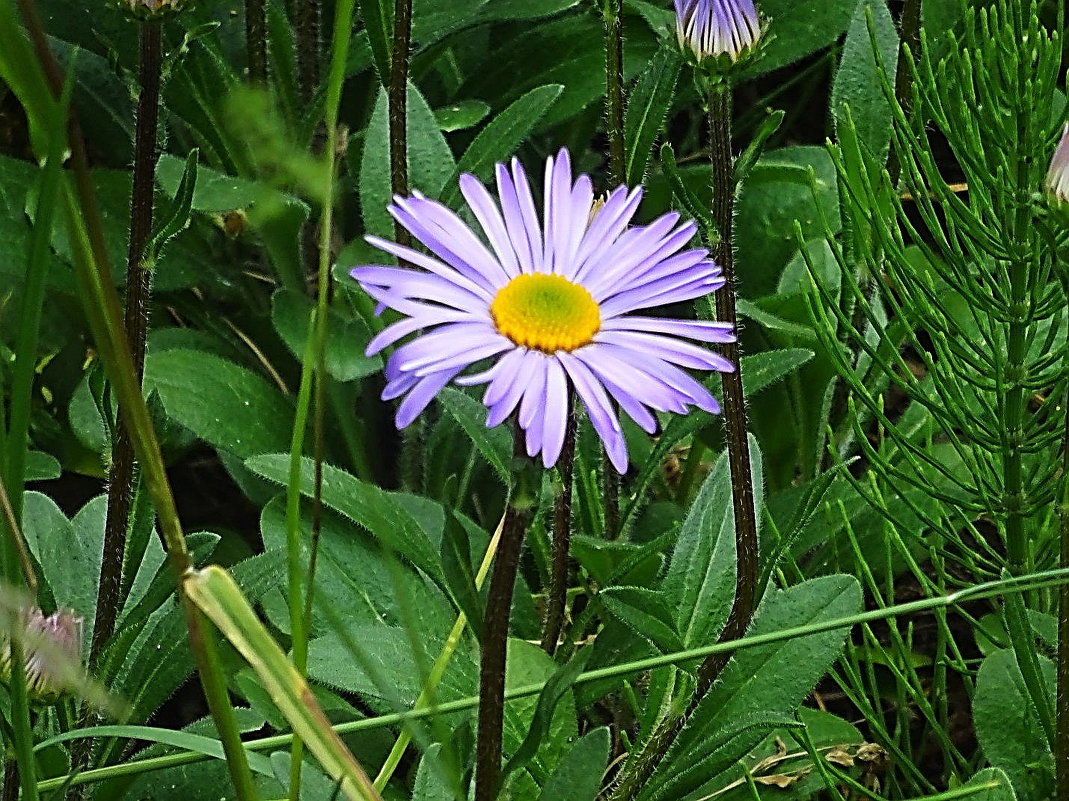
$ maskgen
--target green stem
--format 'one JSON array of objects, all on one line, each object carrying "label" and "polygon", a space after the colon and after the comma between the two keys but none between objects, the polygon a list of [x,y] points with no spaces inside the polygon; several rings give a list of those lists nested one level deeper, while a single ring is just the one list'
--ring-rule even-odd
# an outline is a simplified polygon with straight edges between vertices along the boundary
[{"label": "green stem", "polygon": [[558,646],[565,616],[568,585],[574,462],[575,455],[576,419],[574,413],[569,413],[564,442],[559,460],[561,488],[555,504],[553,531],[553,555],[550,586],[548,593],[543,635],[541,646],[552,657]]},{"label": "green stem", "polygon": [[[22,801],[36,801],[38,793],[33,737],[25,669],[24,655],[21,639],[21,629],[25,621],[13,616],[9,621],[10,671],[9,685],[11,698],[11,721],[14,737],[15,762],[17,762]],[[12,576],[8,575],[8,580],[12,581]]]},{"label": "green stem", "polygon": [[[329,379],[325,368],[325,351],[329,320],[331,247],[333,228],[334,187],[337,169],[334,146],[325,147],[326,166],[318,246],[317,303],[304,353],[298,403],[291,446],[287,505],[287,522],[289,558],[289,585],[294,667],[303,678],[307,670],[308,641],[322,510],[323,419],[326,409],[326,386]],[[336,137],[355,0],[342,0],[336,5],[325,108],[326,142],[333,143]],[[299,529],[300,476],[302,453],[313,379],[315,389],[313,519],[306,587],[302,595]],[[290,798],[295,800],[299,797],[303,746],[299,738],[294,738],[291,751]]]},{"label": "green stem", "polygon": [[[1009,265],[1011,318],[1008,326],[1006,359],[1000,380],[1005,382],[1000,433],[1004,500],[1003,509],[1009,574],[1019,575],[1027,571],[1031,558],[1026,519],[1031,505],[1024,479],[1024,462],[1025,426],[1029,391],[1026,385],[1031,330],[1033,326],[1029,297],[1032,269],[1029,259],[1020,259]],[[1023,597],[1011,596],[1006,599],[1004,614],[1007,631],[1029,697],[1035,708],[1049,745],[1053,750],[1055,743],[1054,714],[1039,666],[1034,637]],[[1028,204],[1020,198],[1011,229],[1017,242],[1024,243],[1030,240],[1027,229],[1031,224]],[[1017,152],[1016,186],[1010,190],[1019,195],[1029,183],[1030,167],[1028,160]],[[1018,143],[1025,142],[1024,120],[1018,120]]]},{"label": "green stem", "polygon": [[[846,630],[855,625],[939,610],[956,608],[985,599],[1069,584],[1069,569],[1059,569],[986,582],[951,593],[848,616],[747,637],[731,642],[720,642],[699,648],[666,654],[585,672],[575,680],[577,686],[635,676],[657,669],[689,663],[720,653],[728,653],[836,630]],[[214,757],[198,752],[183,752],[149,759],[137,760],[88,771],[76,776],[58,776],[41,781],[37,787],[42,792],[68,785],[73,786],[205,761]],[[375,730],[424,719],[437,715],[446,715],[479,707],[480,697],[468,697],[417,710],[395,713],[338,724],[331,728],[340,735]],[[249,741],[244,744],[249,751],[255,752],[275,750],[292,742],[293,734],[283,734]],[[537,696],[547,685],[543,682],[513,688],[505,692],[504,699],[508,701]],[[80,736],[94,736],[94,729],[66,733],[41,744],[38,748]]]}]

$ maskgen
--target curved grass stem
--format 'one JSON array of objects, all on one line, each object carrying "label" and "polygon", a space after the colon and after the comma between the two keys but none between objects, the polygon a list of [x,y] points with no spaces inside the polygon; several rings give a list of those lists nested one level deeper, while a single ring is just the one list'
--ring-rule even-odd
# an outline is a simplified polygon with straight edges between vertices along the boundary
[{"label": "curved grass stem", "polygon": [[[637,676],[656,669],[690,663],[718,654],[759,647],[872,622],[949,609],[960,609],[963,605],[1010,594],[1029,592],[1069,585],[1069,569],[1058,569],[986,582],[954,592],[773,632],[628,662],[584,672],[574,682],[575,686]],[[85,772],[76,776],[61,775],[44,780],[37,785],[40,792],[50,792],[62,786],[96,783],[121,776],[128,776],[205,761],[212,758],[210,754],[187,751],[113,765]],[[468,697],[409,712],[394,713],[338,724],[332,727],[340,735],[369,731],[472,709],[480,705],[480,697]],[[243,745],[251,752],[271,751],[290,744],[293,734],[283,734],[248,741]],[[545,690],[545,682],[512,688],[504,693],[505,702],[535,696]],[[94,735],[93,728],[70,732],[39,744],[38,749],[69,739]]]}]

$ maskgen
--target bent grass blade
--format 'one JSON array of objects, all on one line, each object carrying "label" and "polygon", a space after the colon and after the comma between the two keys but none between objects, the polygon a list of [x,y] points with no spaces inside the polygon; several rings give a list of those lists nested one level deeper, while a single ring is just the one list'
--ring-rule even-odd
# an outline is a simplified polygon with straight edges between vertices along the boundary
[{"label": "bent grass blade", "polygon": [[189,571],[184,578],[185,589],[189,597],[216,626],[253,668],[274,702],[293,727],[294,731],[317,758],[324,769],[340,786],[346,798],[352,801],[381,801],[381,797],[362,768],[345,746],[320,708],[307,684],[260,621],[231,576],[219,566],[210,566],[202,570]]}]

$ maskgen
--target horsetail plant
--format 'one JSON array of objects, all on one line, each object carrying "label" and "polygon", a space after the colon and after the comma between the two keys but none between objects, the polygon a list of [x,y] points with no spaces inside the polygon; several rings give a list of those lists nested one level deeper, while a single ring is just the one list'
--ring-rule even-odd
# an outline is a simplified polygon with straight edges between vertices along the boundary
[{"label": "horsetail plant", "polygon": [[[1066,291],[1058,275],[1058,250],[1040,194],[1049,146],[1062,122],[1053,118],[1061,60],[1061,34],[1040,25],[1038,4],[1002,1],[987,9],[967,9],[962,44],[939,59],[923,38],[917,58],[907,51],[914,91],[911,116],[902,108],[884,68],[878,72],[893,118],[892,147],[901,175],[898,187],[861,141],[849,116],[839,130],[839,144],[829,147],[838,174],[842,213],[852,234],[845,244],[828,232],[827,242],[842,277],[841,293],[818,277],[818,269],[803,247],[821,302],[812,305],[818,332],[848,390],[853,435],[835,443],[843,457],[857,450],[883,481],[904,493],[910,486],[940,501],[937,512],[918,504],[911,510],[929,531],[901,530],[913,547],[933,547],[967,564],[974,576],[1020,575],[1051,559],[1060,533],[1048,513],[1056,498],[1065,420],[1059,402],[1066,394]],[[1043,681],[1025,601],[1040,600],[1007,595],[1001,611],[1019,671],[1044,740],[1054,746],[1053,690]],[[969,194],[960,197],[934,156],[930,123],[947,141]],[[1055,200],[1063,184],[1059,166],[1069,152],[1060,149],[1045,180]],[[889,409],[883,392],[887,386],[904,393],[912,407],[903,414]],[[929,448],[917,431],[934,431]],[[984,521],[996,523],[994,536]],[[920,417],[924,425],[905,424]]]}]

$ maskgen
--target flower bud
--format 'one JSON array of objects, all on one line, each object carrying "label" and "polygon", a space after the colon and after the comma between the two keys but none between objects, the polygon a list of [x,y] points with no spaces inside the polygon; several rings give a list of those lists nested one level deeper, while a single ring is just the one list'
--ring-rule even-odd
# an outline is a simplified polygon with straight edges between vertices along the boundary
[{"label": "flower bud", "polygon": [[178,13],[186,4],[186,0],[119,0],[120,7],[139,20],[149,20],[160,19]]},{"label": "flower bud", "polygon": [[691,55],[698,65],[708,66],[709,62],[726,69],[748,56],[760,40],[762,33],[759,17],[753,0],[675,0],[677,34],[680,47]]},{"label": "flower bud", "polygon": [[1064,127],[1062,137],[1056,149],[1047,174],[1045,184],[1051,206],[1069,221],[1069,122]]},{"label": "flower bud", "polygon": [[[46,618],[38,607],[30,607],[22,612],[18,624],[21,628],[19,639],[22,646],[26,683],[30,698],[45,703],[53,703],[65,694],[78,688],[82,678],[82,645],[83,619],[69,609],[61,609]],[[0,679],[7,683],[11,675],[11,653],[9,636],[5,636],[0,652]]]}]

